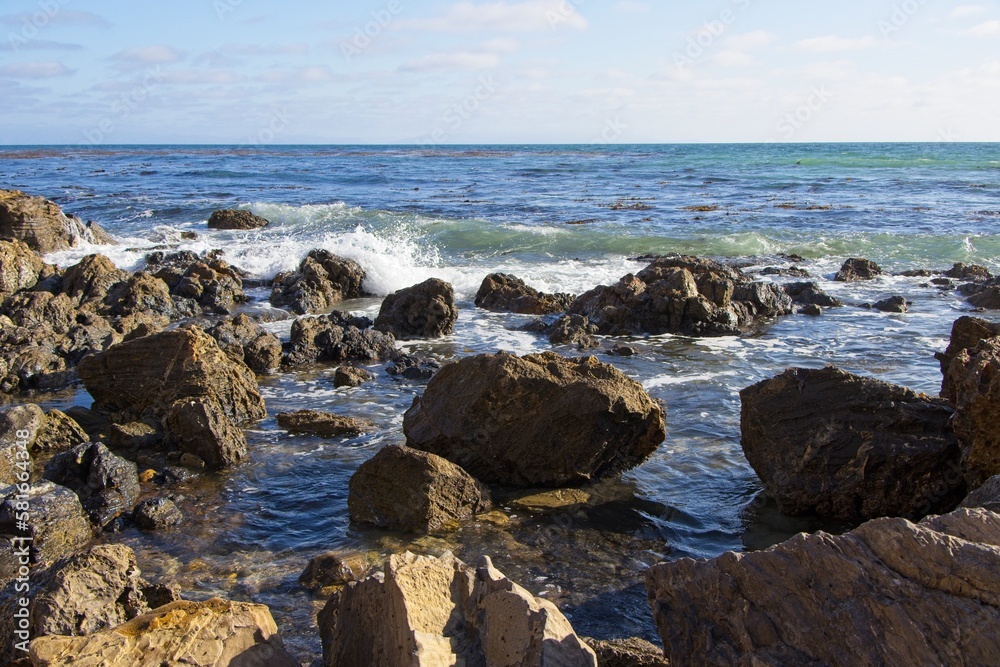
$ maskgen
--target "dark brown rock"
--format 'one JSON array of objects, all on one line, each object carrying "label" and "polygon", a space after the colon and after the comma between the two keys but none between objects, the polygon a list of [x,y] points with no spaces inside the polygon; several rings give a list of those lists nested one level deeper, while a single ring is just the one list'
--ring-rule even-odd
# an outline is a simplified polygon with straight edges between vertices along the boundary
[{"label": "dark brown rock", "polygon": [[282,348],[280,340],[246,315],[240,314],[234,318],[221,322],[206,332],[217,340],[221,349],[234,359],[244,363],[256,373],[261,374],[277,368],[282,364]]},{"label": "dark brown rock", "polygon": [[286,274],[279,274],[275,279],[270,301],[273,306],[287,308],[298,314],[321,313],[326,311],[343,300],[357,298],[364,295],[363,284],[365,277],[365,272],[357,262],[337,256],[325,250],[312,250],[301,263],[297,272]]},{"label": "dark brown rock", "polygon": [[335,387],[357,387],[374,379],[374,375],[365,369],[353,366],[341,366],[336,371],[334,375],[334,383]]},{"label": "dark brown rock", "polygon": [[175,315],[175,305],[167,285],[164,281],[146,272],[140,271],[129,277],[126,281],[116,284],[108,293],[104,300],[105,312],[110,315],[119,317],[142,313],[150,313],[170,317]]},{"label": "dark brown rock", "polygon": [[511,274],[493,273],[485,277],[475,297],[475,306],[491,311],[541,315],[563,312],[569,308],[575,296],[563,293],[551,294],[541,292],[525,284],[523,280]]},{"label": "dark brown rock", "polygon": [[953,426],[962,446],[962,460],[967,469],[967,477],[971,488],[976,488],[989,478],[1000,473],[1000,336],[980,341],[977,345],[958,353],[951,362],[945,381],[954,397],[955,414]]},{"label": "dark brown rock", "polygon": [[970,304],[977,308],[981,308],[991,310],[995,310],[1000,309],[1000,287],[992,286],[984,289],[970,296],[967,300]]},{"label": "dark brown rock", "polygon": [[295,366],[320,362],[333,362],[356,361],[367,363],[391,359],[396,356],[395,340],[392,335],[371,329],[362,330],[353,325],[341,325],[341,320],[324,316],[299,318],[292,324],[289,342],[285,349],[283,364],[287,366]]},{"label": "dark brown rock", "polygon": [[793,515],[813,514],[852,521],[884,516],[914,516],[953,508],[965,494],[965,482],[951,471],[959,469],[960,449],[949,423],[953,410],[942,400],[919,395],[908,389],[827,367],[823,369],[793,369],[741,391],[741,427],[743,452],[782,512]]},{"label": "dark brown rock", "polygon": [[945,277],[975,282],[983,282],[991,280],[993,276],[986,267],[979,265],[967,265],[963,263],[955,263],[953,267],[944,273]]},{"label": "dark brown rock", "polygon": [[686,558],[652,567],[646,572],[646,588],[670,664],[730,667],[734,665],[824,665],[850,667],[861,665],[905,665],[909,667],[935,667],[941,665],[993,665],[1000,655],[995,636],[1000,624],[1000,591],[995,574],[1000,564],[1000,517],[987,510],[961,510],[914,524],[902,518],[875,519],[844,535],[802,534],[766,551],[726,554],[705,562]]},{"label": "dark brown rock", "polygon": [[954,322],[948,347],[944,353],[935,353],[935,358],[939,360],[943,379],[941,396],[953,403],[955,402],[955,387],[948,381],[948,373],[952,360],[960,353],[967,349],[976,347],[982,340],[1000,336],[1000,323],[992,323],[986,320],[969,316],[963,316]]},{"label": "dark brown rock", "polygon": [[136,524],[140,529],[145,531],[164,530],[180,524],[183,519],[182,513],[173,501],[168,498],[158,497],[144,500],[135,507],[133,514],[133,518]]},{"label": "dark brown rock", "polygon": [[907,312],[911,303],[906,301],[905,297],[899,296],[892,296],[874,303],[872,307],[877,310],[890,313],[898,313],[902,314]]},{"label": "dark brown rock", "polygon": [[814,282],[797,282],[784,285],[784,290],[792,299],[794,303],[807,306],[812,305],[827,308],[839,307],[843,305],[841,301],[827,294]]},{"label": "dark brown rock", "polygon": [[850,282],[868,280],[874,279],[882,275],[882,270],[877,264],[869,260],[860,258],[850,258],[844,262],[840,270],[833,280],[841,282]]},{"label": "dark brown rock", "polygon": [[443,456],[484,482],[518,486],[562,486],[610,475],[635,467],[651,455],[665,438],[664,413],[639,384],[595,358],[568,359],[553,353],[534,354],[521,358],[505,353],[467,358],[442,368],[404,416],[404,428],[409,446]]},{"label": "dark brown rock", "polygon": [[168,409],[162,420],[167,444],[174,446],[182,452],[196,456],[210,468],[217,469],[233,465],[246,457],[246,436],[218,401],[210,397],[198,397],[198,398],[179,400]]},{"label": "dark brown rock", "polygon": [[594,651],[597,657],[597,667],[670,667],[666,659],[661,648],[645,640],[636,637],[626,639],[598,640],[584,637],[583,639]]},{"label": "dark brown rock", "polygon": [[227,314],[233,311],[238,304],[246,302],[247,298],[243,292],[242,273],[219,257],[220,252],[214,251],[203,257],[188,251],[166,254],[158,252],[145,256],[150,271],[167,285],[171,295],[189,304],[195,304],[197,310],[215,314]]},{"label": "dark brown rock", "polygon": [[101,244],[114,244],[113,240],[94,223],[84,223],[78,218],[65,215],[58,205],[42,197],[33,197],[22,192],[14,190],[0,190],[0,236],[15,238],[25,242],[31,249],[43,254],[75,247],[80,240]]},{"label": "dark brown rock", "polygon": [[329,551],[321,554],[311,559],[308,565],[299,578],[300,585],[310,590],[319,590],[332,586],[337,586],[362,580],[375,567],[381,564],[381,560],[377,554],[368,554],[357,552],[345,552]]},{"label": "dark brown rock", "polygon": [[269,224],[269,221],[262,217],[258,216],[247,210],[237,209],[223,209],[214,211],[208,220],[207,225],[210,229],[231,230],[247,230],[263,228]]},{"label": "dark brown rock", "polygon": [[59,452],[70,449],[90,441],[88,434],[83,430],[77,422],[61,411],[54,409],[46,413],[43,426],[38,430],[34,446],[37,451],[44,452]]},{"label": "dark brown rock", "polygon": [[985,481],[982,485],[971,492],[963,501],[960,506],[964,508],[984,508],[994,512],[1000,512],[1000,475],[992,477]]},{"label": "dark brown rock", "polygon": [[333,438],[347,436],[355,436],[373,429],[375,425],[371,421],[311,410],[301,410],[294,412],[277,414],[276,419],[280,427],[292,432],[309,434],[325,438]]},{"label": "dark brown rock", "polygon": [[103,443],[84,443],[53,457],[45,466],[44,478],[71,489],[80,497],[81,503],[96,526],[102,528],[118,517],[130,514],[138,499],[140,491],[136,464],[111,453]]},{"label": "dark brown rock", "polygon": [[440,337],[452,333],[459,313],[454,300],[454,291],[451,285],[444,281],[432,278],[417,285],[394,292],[384,299],[374,325],[375,329],[392,335],[398,340],[430,338]]},{"label": "dark brown rock", "polygon": [[96,301],[103,301],[112,287],[117,284],[128,280],[129,276],[128,272],[117,268],[106,256],[98,254],[92,254],[86,256],[76,264],[66,269],[62,281],[62,291],[78,304]]},{"label": "dark brown rock", "polygon": [[586,317],[579,315],[564,315],[544,330],[552,345],[567,345],[574,346],[581,350],[595,349],[600,345],[594,337],[599,331],[598,327],[591,324]]},{"label": "dark brown rock", "polygon": [[32,287],[37,283],[45,265],[41,259],[24,242],[14,239],[0,240],[0,299],[3,299],[21,290]]},{"label": "dark brown rock", "polygon": [[488,490],[458,466],[438,456],[406,447],[391,445],[383,448],[371,459],[361,465],[349,482],[348,508],[352,521],[403,531],[432,532],[455,526],[460,521],[490,509],[492,505]]},{"label": "dark brown rock", "polygon": [[[30,537],[29,553],[32,565],[51,564],[82,549],[92,540],[94,533],[92,526],[84,512],[77,494],[70,490],[47,481],[42,481],[31,485],[24,495],[17,487],[11,486],[0,488],[0,535]],[[30,509],[29,531],[18,530],[17,514],[24,511],[17,508],[18,502],[27,502]]]}]

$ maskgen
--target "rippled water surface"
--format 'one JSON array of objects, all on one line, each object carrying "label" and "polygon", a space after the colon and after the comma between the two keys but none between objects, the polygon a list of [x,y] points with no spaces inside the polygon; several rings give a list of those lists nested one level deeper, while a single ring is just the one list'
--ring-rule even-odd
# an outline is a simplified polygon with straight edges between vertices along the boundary
[{"label": "rippled water surface", "polygon": [[[975,261],[1000,271],[1000,149],[994,144],[914,145],[646,146],[634,147],[200,147],[0,148],[0,185],[46,195],[71,212],[97,221],[123,241],[121,247],[100,249],[121,266],[134,270],[151,248],[224,249],[229,261],[262,278],[294,268],[310,248],[322,247],[358,260],[368,272],[367,289],[380,296],[435,275],[454,283],[461,308],[455,334],[439,341],[405,343],[404,348],[446,360],[502,349],[523,353],[551,349],[546,339],[514,330],[530,317],[482,312],[471,303],[481,279],[491,271],[513,272],[538,289],[578,293],[642,268],[637,254],[677,252],[736,259],[754,269],[792,264],[780,253],[797,253],[814,280],[848,305],[817,318],[789,316],[748,337],[702,340],[665,336],[628,339],[636,357],[605,357],[668,406],[668,440],[647,463],[617,479],[586,488],[588,502],[555,510],[532,510],[501,493],[501,509],[449,535],[417,538],[350,525],[346,510],[347,481],[358,465],[387,443],[403,443],[402,415],[423,386],[399,381],[375,364],[376,381],[355,389],[334,389],[331,366],[260,379],[271,417],[248,431],[251,459],[228,473],[187,482],[175,491],[184,496],[185,526],[174,533],[117,535],[137,550],[144,573],[178,581],[191,598],[218,594],[270,604],[289,646],[306,660],[320,651],[312,614],[323,601],[298,587],[297,577],[310,557],[329,548],[389,553],[406,548],[435,554],[449,548],[470,562],[483,552],[526,587],[559,603],[581,633],[602,637],[655,634],[641,585],[642,570],[657,560],[766,547],[800,530],[845,528],[781,516],[757,495],[761,487],[739,448],[739,390],[792,366],[838,366],[936,395],[941,377],[933,353],[945,347],[952,320],[970,309],[957,293],[927,284],[927,278],[886,277],[864,284],[833,283],[832,276],[846,256],[875,259],[889,273]],[[273,414],[304,407],[373,419],[377,432],[336,442],[289,435],[277,427]],[[247,207],[273,222],[257,232],[210,232],[204,222],[214,208]],[[890,315],[858,307],[897,293],[914,302],[908,315]],[[90,404],[81,392],[43,397],[47,405]],[[378,298],[344,304],[350,310],[375,315]],[[66,266],[94,248],[81,248],[49,258]],[[267,325],[287,336],[288,321]],[[196,231],[198,239],[181,241],[181,231]]]}]

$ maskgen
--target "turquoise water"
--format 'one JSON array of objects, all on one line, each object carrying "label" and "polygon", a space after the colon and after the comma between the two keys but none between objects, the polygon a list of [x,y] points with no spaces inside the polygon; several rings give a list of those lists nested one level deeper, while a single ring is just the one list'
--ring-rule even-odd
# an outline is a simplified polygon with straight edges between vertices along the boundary
[{"label": "turquoise water", "polygon": [[[262,278],[295,267],[310,249],[320,246],[358,260],[368,272],[367,288],[380,296],[435,275],[455,284],[461,310],[455,334],[440,341],[406,343],[404,348],[446,360],[502,348],[520,353],[551,349],[546,339],[514,330],[529,317],[481,312],[470,302],[484,275],[497,270],[515,273],[539,289],[578,293],[641,268],[637,254],[680,252],[738,260],[751,270],[792,264],[780,254],[798,254],[816,282],[848,305],[817,318],[790,316],[742,338],[695,340],[671,335],[631,339],[635,358],[605,357],[668,405],[668,440],[644,466],[591,490],[587,507],[538,513],[505,506],[506,526],[481,520],[448,537],[418,539],[351,526],[346,515],[347,479],[383,444],[402,442],[402,414],[423,387],[395,380],[375,364],[378,381],[354,390],[333,389],[331,368],[261,379],[271,417],[250,430],[251,459],[226,475],[207,477],[181,488],[188,520],[183,531],[150,536],[130,531],[118,537],[137,549],[144,572],[178,580],[192,598],[218,594],[269,603],[289,644],[305,658],[319,652],[311,615],[320,602],[295,584],[309,557],[328,549],[455,551],[468,560],[489,552],[499,567],[564,609],[581,632],[595,636],[655,635],[640,583],[643,568],[663,558],[710,557],[727,550],[765,547],[800,530],[843,528],[781,517],[756,497],[761,487],[739,448],[739,389],[793,366],[836,365],[934,394],[941,380],[933,353],[945,347],[952,320],[971,309],[957,293],[891,273],[918,268],[943,269],[958,261],[982,263],[1000,272],[1000,148],[992,144],[794,145],[359,147],[0,147],[0,186],[49,196],[71,212],[97,221],[124,242],[117,249],[100,248],[122,267],[135,269],[150,248],[225,249],[227,260]],[[379,430],[341,443],[289,436],[277,427],[273,414],[303,407],[373,418]],[[213,209],[247,207],[273,222],[258,232],[210,232],[204,222]],[[830,278],[850,255],[874,259],[890,274],[872,283],[846,285]],[[889,315],[858,307],[897,293],[915,302],[907,315]],[[81,391],[43,399],[51,406],[90,402]],[[95,248],[81,248],[49,257],[66,266]],[[346,304],[352,310],[374,314],[380,302],[376,297]],[[288,321],[267,325],[287,336]],[[182,231],[196,231],[198,239],[181,240]]]}]

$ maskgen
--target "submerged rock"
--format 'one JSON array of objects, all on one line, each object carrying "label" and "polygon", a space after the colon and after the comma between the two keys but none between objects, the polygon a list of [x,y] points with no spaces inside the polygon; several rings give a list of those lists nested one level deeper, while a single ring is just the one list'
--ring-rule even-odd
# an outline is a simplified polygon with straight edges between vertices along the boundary
[{"label": "submerged rock", "polygon": [[437,338],[452,333],[459,313],[454,300],[454,291],[451,285],[444,281],[432,278],[421,283],[395,292],[384,299],[374,325],[375,329],[392,335],[399,340],[430,338]]},{"label": "submerged rock", "polygon": [[905,388],[828,367],[823,369],[790,369],[780,375],[742,390],[741,432],[743,452],[782,512],[793,515],[812,514],[853,521],[885,516],[915,516],[953,508],[965,494],[964,480],[952,472],[960,467],[960,449],[949,423],[953,412],[943,400],[930,398]]},{"label": "submerged rock", "polygon": [[60,667],[81,664],[103,665],[107,667],[178,664],[194,667],[220,667],[224,665],[267,665],[271,667],[299,667],[299,663],[285,651],[275,623],[267,607],[263,605],[228,601],[215,598],[202,602],[178,601],[137,617],[119,626],[82,637],[49,636],[36,639],[30,644],[32,665],[39,667]]},{"label": "submerged rock", "polygon": [[299,578],[299,583],[307,589],[316,591],[327,587],[341,585],[362,580],[375,567],[381,565],[382,559],[376,554],[370,553],[329,551],[321,554],[311,559],[308,565]]},{"label": "submerged rock", "polygon": [[404,416],[404,430],[409,446],[443,456],[484,482],[516,486],[563,486],[619,473],[643,463],[665,438],[664,413],[639,384],[595,358],[568,359],[551,352],[520,357],[505,353],[470,357],[442,368]]},{"label": "submerged rock", "polygon": [[174,502],[168,498],[158,497],[145,500],[136,506],[133,514],[133,518],[137,526],[142,530],[150,531],[157,530],[163,530],[180,524],[184,516]]},{"label": "submerged rock", "polygon": [[896,295],[879,301],[873,304],[873,308],[882,312],[897,313],[907,313],[911,304],[904,297]]},{"label": "submerged rock", "polygon": [[597,667],[594,652],[575,634],[569,622],[552,603],[532,595],[496,570],[488,557],[483,556],[474,572],[448,551],[438,559],[410,554],[392,555],[381,574],[350,585],[339,595],[333,597],[319,616],[325,666],[356,665],[432,666],[441,665],[559,665],[565,667]]},{"label": "submerged rock", "polygon": [[860,258],[850,258],[844,262],[840,270],[834,278],[835,281],[842,282],[848,282],[872,280],[882,275],[882,270],[876,263],[866,259]]},{"label": "submerged rock", "polygon": [[343,300],[357,298],[364,295],[363,284],[365,277],[365,272],[357,262],[337,256],[325,250],[312,250],[301,262],[298,271],[293,273],[279,274],[275,279],[269,302],[276,307],[285,307],[300,315],[324,312]]},{"label": "submerged rock", "polygon": [[383,448],[371,459],[361,465],[349,482],[348,508],[352,521],[398,530],[421,532],[432,532],[482,512],[488,511],[492,506],[488,490],[458,466],[438,456],[406,447],[391,445]]},{"label": "submerged rock", "polygon": [[550,294],[541,292],[529,286],[522,279],[510,274],[494,273],[488,275],[483,281],[475,297],[475,306],[491,311],[538,315],[552,314],[566,311],[576,296],[562,293]]},{"label": "submerged rock", "polygon": [[951,360],[945,380],[956,410],[953,426],[962,446],[962,460],[967,470],[967,477],[971,487],[976,488],[991,477],[1000,473],[1000,337],[993,337],[981,341],[973,347],[960,352]]},{"label": "submerged rock", "polygon": [[82,240],[98,244],[115,244],[114,240],[95,223],[85,223],[78,218],[65,215],[58,205],[44,197],[32,196],[16,190],[0,190],[0,236],[14,238],[22,241],[33,250],[43,254],[73,248]]},{"label": "submerged rock", "polygon": [[1000,623],[995,572],[1000,568],[1000,517],[987,510],[960,510],[914,524],[902,518],[875,519],[842,536],[801,534],[767,551],[726,554],[706,562],[686,558],[652,567],[646,573],[647,594],[671,665],[825,665],[851,667],[858,665],[905,665],[915,667],[946,665],[993,665],[998,659],[996,636]]},{"label": "submerged rock", "polygon": [[263,228],[269,224],[268,220],[247,210],[237,209],[221,209],[213,212],[207,222],[207,226],[212,229],[229,230],[247,230]]},{"label": "submerged rock", "polygon": [[300,410],[295,412],[278,414],[275,419],[281,427],[291,432],[308,434],[326,438],[333,438],[347,436],[357,436],[374,428],[374,423],[369,420],[360,419],[311,410]]}]

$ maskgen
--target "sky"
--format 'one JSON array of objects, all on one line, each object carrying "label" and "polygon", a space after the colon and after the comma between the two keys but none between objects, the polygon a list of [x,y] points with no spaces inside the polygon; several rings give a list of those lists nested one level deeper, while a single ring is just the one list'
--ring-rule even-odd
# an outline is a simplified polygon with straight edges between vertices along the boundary
[{"label": "sky", "polygon": [[943,0],[842,0],[836,3],[783,0],[721,0],[695,3],[676,0],[282,0],[169,0],[1,0],[0,11],[0,144],[124,144],[128,143],[321,144],[612,143],[880,141],[1000,141],[1000,0],[968,3]]}]

